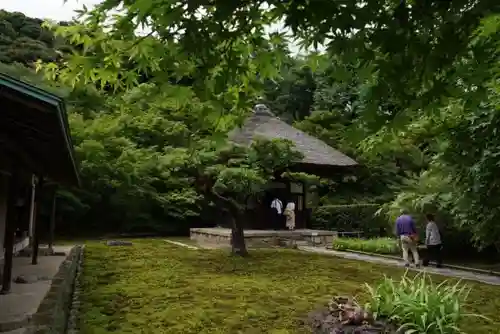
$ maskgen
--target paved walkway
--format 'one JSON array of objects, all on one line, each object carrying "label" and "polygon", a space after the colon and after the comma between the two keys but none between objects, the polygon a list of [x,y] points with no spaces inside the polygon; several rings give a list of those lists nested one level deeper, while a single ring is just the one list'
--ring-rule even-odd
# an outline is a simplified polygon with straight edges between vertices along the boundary
[{"label": "paved walkway", "polygon": [[[33,281],[25,284],[12,283],[11,293],[4,295],[0,295],[0,333],[5,332],[10,328],[13,329],[13,333],[22,333],[22,327],[27,325],[31,319],[32,315],[36,312],[41,302],[50,288],[53,276],[57,273],[60,266],[67,256],[39,256],[37,265],[31,265],[31,257],[14,257],[13,262],[13,273],[12,277],[22,276]],[[58,246],[53,248],[57,252],[63,252],[67,255],[73,246]]]},{"label": "paved walkway", "polygon": [[[304,246],[299,246],[298,248],[304,251],[317,253],[335,256],[355,260],[376,263],[394,266],[404,267],[404,263],[399,260],[367,255],[326,249],[318,247]],[[500,285],[500,277],[496,276],[477,273],[461,270],[445,268],[426,267],[422,267],[422,269],[417,269],[413,267],[411,270],[420,271],[424,271],[430,273],[467,280],[477,281],[483,283],[493,285]]]}]

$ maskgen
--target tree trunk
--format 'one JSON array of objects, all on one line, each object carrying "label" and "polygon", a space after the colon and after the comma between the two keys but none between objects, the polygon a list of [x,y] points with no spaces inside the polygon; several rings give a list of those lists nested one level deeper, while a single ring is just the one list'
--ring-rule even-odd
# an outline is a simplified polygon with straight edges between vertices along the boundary
[{"label": "tree trunk", "polygon": [[247,256],[248,252],[246,246],[244,235],[243,222],[239,219],[238,215],[233,215],[232,213],[231,217],[232,223],[231,238],[232,254],[240,256]]},{"label": "tree trunk", "polygon": [[494,244],[495,249],[498,255],[499,253],[500,255],[500,241],[495,241]]},{"label": "tree trunk", "polygon": [[233,200],[229,198],[222,196],[211,189],[210,194],[215,197],[215,202],[218,206],[223,207],[227,210],[229,221],[231,228],[231,240],[232,254],[240,256],[247,256],[248,252],[246,246],[244,235],[244,226],[243,219],[240,206]]}]

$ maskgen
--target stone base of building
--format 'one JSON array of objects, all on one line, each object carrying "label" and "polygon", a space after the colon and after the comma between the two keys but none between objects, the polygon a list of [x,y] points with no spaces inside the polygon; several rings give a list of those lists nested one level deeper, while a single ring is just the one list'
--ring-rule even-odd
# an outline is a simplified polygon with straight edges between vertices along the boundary
[{"label": "stone base of building", "polygon": [[[337,231],[327,231],[304,229],[291,231],[285,230],[245,230],[244,235],[247,247],[252,248],[258,248],[273,247],[285,245],[291,242],[301,243],[306,245],[324,247],[332,244],[333,240],[337,237]],[[231,230],[224,228],[192,228],[190,231],[190,239],[202,245],[207,245],[219,247],[231,247]]]}]

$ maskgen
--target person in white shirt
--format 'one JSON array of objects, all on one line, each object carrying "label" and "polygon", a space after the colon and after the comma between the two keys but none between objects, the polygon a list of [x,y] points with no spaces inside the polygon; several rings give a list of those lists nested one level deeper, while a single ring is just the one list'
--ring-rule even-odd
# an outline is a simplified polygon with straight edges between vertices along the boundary
[{"label": "person in white shirt", "polygon": [[281,225],[283,209],[283,204],[281,200],[276,197],[272,200],[271,204],[272,218],[272,228],[276,230],[276,229],[280,229]]},{"label": "person in white shirt", "polygon": [[424,266],[428,265],[431,259],[435,261],[438,268],[442,267],[442,258],[441,254],[442,244],[441,235],[438,227],[435,221],[433,214],[426,214],[427,225],[426,228],[426,237],[425,242],[427,249],[427,254],[426,258],[424,262]]}]

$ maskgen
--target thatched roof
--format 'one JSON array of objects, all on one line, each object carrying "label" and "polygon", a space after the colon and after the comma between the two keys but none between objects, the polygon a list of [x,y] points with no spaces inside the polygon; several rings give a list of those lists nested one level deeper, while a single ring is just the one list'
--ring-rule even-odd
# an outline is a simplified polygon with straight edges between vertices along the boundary
[{"label": "thatched roof", "polygon": [[286,139],[292,141],[295,145],[295,149],[302,153],[304,156],[302,163],[311,165],[330,166],[352,166],[357,165],[356,161],[328,145],[322,141],[307,134],[291,126],[278,118],[264,105],[260,104],[255,107],[252,115],[246,119],[242,127],[234,130],[229,134],[229,139],[237,144],[244,145],[250,145],[254,138],[261,137],[268,139]]}]

